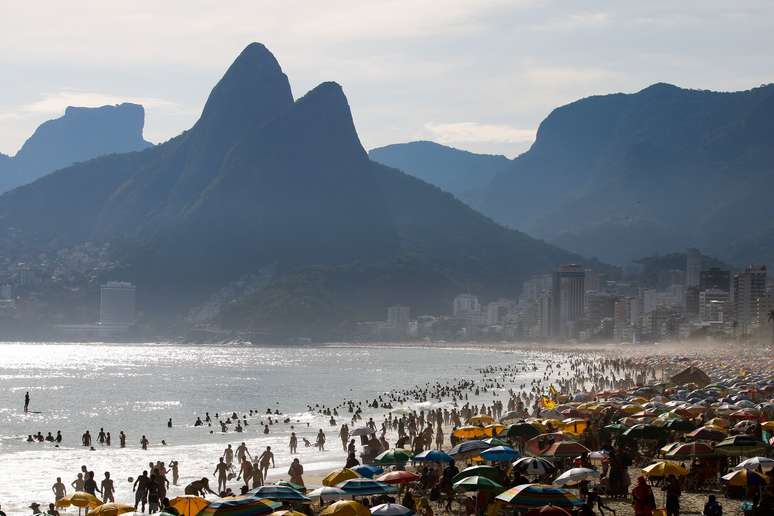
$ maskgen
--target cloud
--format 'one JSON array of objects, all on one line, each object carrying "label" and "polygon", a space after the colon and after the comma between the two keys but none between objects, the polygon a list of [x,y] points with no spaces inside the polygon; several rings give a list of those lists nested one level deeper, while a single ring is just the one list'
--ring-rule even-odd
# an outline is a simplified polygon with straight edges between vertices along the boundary
[{"label": "cloud", "polygon": [[534,141],[536,134],[536,130],[511,127],[507,125],[489,124],[474,122],[439,123],[429,122],[423,126],[427,131],[432,134],[434,139],[441,143],[451,144],[456,143],[530,143]]},{"label": "cloud", "polygon": [[127,97],[101,93],[77,91],[62,91],[43,95],[42,99],[19,106],[19,112],[30,114],[41,114],[50,115],[63,113],[66,107],[70,106],[87,107],[95,107],[118,104],[125,102],[140,104],[147,108],[173,108],[178,107],[176,103],[168,100],[151,97]]}]

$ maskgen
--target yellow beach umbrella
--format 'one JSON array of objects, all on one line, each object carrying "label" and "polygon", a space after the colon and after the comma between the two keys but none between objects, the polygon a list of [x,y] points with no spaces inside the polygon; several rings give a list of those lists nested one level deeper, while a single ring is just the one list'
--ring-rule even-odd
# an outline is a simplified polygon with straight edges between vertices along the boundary
[{"label": "yellow beach umbrella", "polygon": [[471,417],[466,421],[466,424],[471,425],[488,425],[494,423],[496,420],[492,417],[486,414],[479,414]]},{"label": "yellow beach umbrella", "polygon": [[102,504],[100,500],[93,495],[82,491],[75,491],[70,497],[70,503],[74,506],[81,508],[95,508]]},{"label": "yellow beach umbrella", "polygon": [[371,516],[370,510],[360,503],[352,500],[341,500],[343,501],[338,501],[328,506],[320,512],[320,516]]},{"label": "yellow beach umbrella", "polygon": [[634,414],[643,410],[642,406],[638,404],[628,404],[621,407],[622,411],[628,414]]},{"label": "yellow beach umbrella", "polygon": [[482,427],[478,426],[467,425],[456,429],[452,433],[453,436],[463,439],[473,439],[478,438],[485,437],[489,436],[488,432]]},{"label": "yellow beach umbrella", "polygon": [[485,432],[490,436],[494,437],[500,432],[505,429],[505,426],[499,423],[494,423],[488,425],[484,427]]},{"label": "yellow beach umbrella", "polygon": [[65,508],[71,506],[70,496],[66,496],[61,498],[55,502],[55,507],[58,508]]},{"label": "yellow beach umbrella", "polygon": [[744,469],[737,470],[721,477],[729,486],[740,487],[745,487],[751,485],[765,485],[767,481],[766,477],[755,471],[751,471],[743,468]]},{"label": "yellow beach umbrella", "polygon": [[126,513],[135,511],[134,506],[125,504],[110,502],[112,503],[105,503],[87,512],[87,516],[117,516]]},{"label": "yellow beach umbrella", "polygon": [[774,420],[772,421],[767,421],[762,423],[761,426],[762,429],[770,432],[774,432]]},{"label": "yellow beach umbrella", "polygon": [[341,468],[343,469],[336,470],[330,473],[322,479],[322,484],[327,487],[333,487],[342,482],[352,479],[361,477],[357,472],[347,468]]},{"label": "yellow beach umbrella", "polygon": [[179,496],[170,500],[170,506],[175,508],[181,516],[194,516],[208,506],[208,501],[201,497],[193,495],[182,495],[184,496]]},{"label": "yellow beach umbrella", "polygon": [[666,461],[661,461],[650,465],[642,469],[643,473],[649,478],[654,477],[666,477],[670,475],[674,475],[678,477],[685,476],[688,474],[688,470],[677,464]]}]

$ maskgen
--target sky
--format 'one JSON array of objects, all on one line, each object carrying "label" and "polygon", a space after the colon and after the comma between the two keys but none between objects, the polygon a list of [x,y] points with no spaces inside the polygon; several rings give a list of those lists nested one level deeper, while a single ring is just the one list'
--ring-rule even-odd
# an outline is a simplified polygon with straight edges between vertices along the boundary
[{"label": "sky", "polygon": [[333,80],[344,86],[362,143],[367,148],[424,138],[475,152],[498,153],[512,157],[530,148],[540,122],[556,107],[589,95],[638,91],[655,82],[667,82],[687,88],[736,91],[774,82],[774,1],[737,1],[451,0],[357,0],[263,1],[257,0],[69,1],[0,0],[0,151],[12,156],[41,122],[62,115],[67,105],[95,106],[132,100],[146,107],[145,138],[157,144],[194,125],[212,87],[243,48],[253,40],[265,44],[277,58],[289,78],[296,99],[324,80]]}]

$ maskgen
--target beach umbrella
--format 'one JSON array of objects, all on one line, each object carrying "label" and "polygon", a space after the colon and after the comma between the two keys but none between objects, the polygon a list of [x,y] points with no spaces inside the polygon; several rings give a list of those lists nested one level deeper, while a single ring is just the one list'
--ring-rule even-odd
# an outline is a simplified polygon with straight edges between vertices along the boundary
[{"label": "beach umbrella", "polygon": [[82,491],[77,491],[69,496],[69,500],[70,504],[79,508],[79,515],[82,508],[92,509],[97,507],[102,504],[102,501],[97,498],[93,495]]},{"label": "beach umbrella", "polygon": [[555,484],[561,486],[578,484],[582,481],[599,479],[600,475],[596,470],[588,468],[571,468],[563,473],[552,482]]},{"label": "beach umbrella", "polygon": [[452,483],[455,483],[465,478],[473,476],[481,476],[489,478],[497,482],[502,482],[502,471],[498,468],[491,466],[482,465],[478,466],[472,466],[465,469],[460,472],[452,478]]},{"label": "beach umbrella", "polygon": [[404,464],[411,460],[413,455],[410,451],[398,448],[393,449],[380,453],[375,459],[375,464],[387,465]]},{"label": "beach umbrella", "polygon": [[201,497],[192,495],[184,495],[171,499],[169,505],[177,510],[181,516],[194,516],[206,507],[208,506],[209,502],[205,499]]},{"label": "beach umbrella", "polygon": [[362,477],[367,478],[373,478],[374,475],[383,473],[385,468],[375,465],[358,465],[348,469],[350,469],[355,472]]},{"label": "beach umbrella", "polygon": [[539,508],[532,509],[527,512],[524,516],[571,516],[571,513],[566,510],[562,508],[551,505],[547,505]]},{"label": "beach umbrella", "polygon": [[486,429],[480,426],[466,425],[453,430],[452,435],[457,438],[464,439],[474,439],[483,437],[490,436]]},{"label": "beach umbrella", "polygon": [[541,432],[534,426],[525,422],[509,425],[501,434],[511,439],[520,438],[526,440],[538,436]]},{"label": "beach umbrella", "polygon": [[721,477],[721,481],[730,486],[740,487],[765,485],[767,482],[766,478],[758,472],[746,469],[738,469]]},{"label": "beach umbrella", "polygon": [[376,480],[387,484],[404,484],[418,481],[421,479],[420,475],[407,471],[399,470],[385,473],[378,477]]},{"label": "beach umbrella", "polygon": [[579,443],[572,441],[561,441],[555,443],[543,453],[544,456],[553,457],[574,457],[591,451],[589,449]]},{"label": "beach umbrella", "polygon": [[771,432],[774,432],[774,421],[766,421],[761,424],[762,431],[763,430]]},{"label": "beach umbrella", "polygon": [[471,417],[466,421],[467,425],[487,425],[497,422],[494,418],[486,414],[479,414]]},{"label": "beach umbrella", "polygon": [[669,430],[685,433],[686,432],[690,432],[696,429],[696,425],[690,421],[682,419],[672,419],[667,422],[663,427]]},{"label": "beach umbrella", "polygon": [[446,453],[442,451],[438,450],[426,450],[414,456],[412,460],[416,462],[437,462],[441,463],[448,462],[452,462],[455,460]]},{"label": "beach umbrella", "polygon": [[518,508],[527,508],[540,507],[550,505],[557,507],[566,507],[570,508],[582,505],[583,501],[568,490],[552,485],[532,483],[513,487],[499,494],[495,499]]},{"label": "beach umbrella", "polygon": [[126,513],[135,511],[134,505],[130,505],[111,502],[112,503],[105,503],[87,512],[87,516],[117,516]]},{"label": "beach umbrella", "polygon": [[337,487],[327,486],[323,486],[306,493],[306,496],[312,499],[331,500],[341,499],[350,496],[347,492]]},{"label": "beach umbrella", "polygon": [[480,456],[484,459],[491,462],[511,462],[520,457],[520,453],[512,448],[507,446],[496,446],[480,452]]},{"label": "beach umbrella", "polygon": [[546,451],[549,447],[555,443],[569,439],[569,436],[562,432],[554,432],[552,433],[544,433],[528,440],[525,444],[525,449],[535,455],[539,455]]},{"label": "beach umbrella", "polygon": [[620,433],[626,431],[628,427],[622,424],[618,423],[614,423],[614,424],[607,425],[603,428],[611,432],[616,433]]},{"label": "beach umbrella", "polygon": [[278,481],[273,483],[273,485],[289,487],[298,491],[302,493],[303,494],[306,490],[305,486],[301,484],[297,484],[289,481],[284,480],[280,480]]},{"label": "beach umbrella", "polygon": [[763,471],[767,471],[774,468],[774,459],[763,457],[757,456],[743,461],[736,466],[735,469],[745,469],[756,470],[760,467]]},{"label": "beach umbrella", "polygon": [[636,439],[660,439],[664,434],[664,430],[656,426],[644,424],[637,424],[625,431],[623,435]]},{"label": "beach umbrella", "polygon": [[345,480],[336,486],[352,496],[367,496],[379,494],[390,494],[396,492],[396,488],[385,483],[376,480],[361,478]]},{"label": "beach umbrella", "polygon": [[410,516],[414,514],[414,511],[402,505],[393,503],[386,503],[371,508],[371,514],[378,516]]},{"label": "beach umbrella", "polygon": [[539,457],[524,457],[515,461],[512,466],[520,472],[526,475],[533,476],[543,476],[556,470],[556,466],[546,459]]},{"label": "beach umbrella", "polygon": [[351,469],[347,468],[344,468],[333,471],[324,477],[321,482],[325,486],[334,486],[343,481],[355,478],[360,478],[361,474]]},{"label": "beach umbrella", "polygon": [[767,450],[767,445],[750,436],[742,435],[738,435],[727,438],[715,445],[715,451],[719,454],[729,456],[746,456],[751,457],[759,455]]},{"label": "beach umbrella", "polygon": [[487,443],[490,447],[503,446],[509,446],[511,445],[507,442],[495,437],[489,437],[491,438],[483,439],[483,442]]},{"label": "beach umbrella", "polygon": [[487,425],[483,428],[488,436],[493,437],[497,435],[505,429],[505,425],[498,423],[494,423]]},{"label": "beach umbrella", "polygon": [[686,434],[686,437],[692,439],[715,441],[720,441],[724,439],[727,433],[720,427],[708,426],[703,426]]},{"label": "beach umbrella", "polygon": [[523,417],[521,413],[514,411],[509,411],[502,416],[499,420],[501,423],[505,424],[512,421],[515,422],[522,421]]},{"label": "beach umbrella", "polygon": [[263,499],[247,495],[249,496],[241,496],[225,498],[209,502],[208,506],[203,509],[197,516],[251,516],[256,515],[269,514],[280,508],[281,504],[271,500]]},{"label": "beach umbrella", "polygon": [[469,491],[492,490],[501,489],[504,487],[497,482],[489,478],[482,476],[470,476],[464,478],[453,484],[453,489],[461,491]]},{"label": "beach umbrella", "polygon": [[276,511],[271,513],[269,516],[306,516],[306,514],[297,511],[291,510],[279,510],[281,511]]},{"label": "beach umbrella", "polygon": [[338,501],[326,507],[320,512],[320,516],[371,516],[371,513],[367,507],[360,503],[352,500],[341,500],[343,501]]},{"label": "beach umbrella", "polygon": [[56,499],[55,506],[57,508],[65,508],[71,506],[70,498],[69,496],[65,496],[57,500]]},{"label": "beach umbrella", "polygon": [[677,443],[677,446],[673,446],[669,451],[665,453],[665,458],[678,459],[696,457],[707,457],[716,455],[713,449],[710,445],[700,442],[692,442],[690,443]]},{"label": "beach umbrella", "polygon": [[607,451],[601,450],[596,450],[598,451],[593,451],[588,454],[588,458],[590,462],[597,465],[601,465],[609,460],[609,455]]},{"label": "beach umbrella", "polygon": [[286,486],[272,485],[264,485],[247,492],[254,497],[277,501],[304,502],[310,502],[311,500],[295,489]]},{"label": "beach umbrella", "polygon": [[480,452],[489,448],[490,446],[485,442],[478,440],[472,440],[460,443],[453,447],[448,453],[448,454],[456,460],[461,460],[467,457],[478,456]]},{"label": "beach umbrella", "polygon": [[660,461],[643,468],[642,472],[649,478],[654,477],[666,477],[670,475],[674,475],[678,477],[685,476],[688,474],[688,470],[677,464],[670,462]]}]

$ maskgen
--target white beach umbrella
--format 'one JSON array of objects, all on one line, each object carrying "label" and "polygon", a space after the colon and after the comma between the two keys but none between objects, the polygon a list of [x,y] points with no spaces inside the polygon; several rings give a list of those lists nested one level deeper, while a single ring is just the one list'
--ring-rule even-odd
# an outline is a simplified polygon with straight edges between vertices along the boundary
[{"label": "white beach umbrella", "polygon": [[577,484],[585,480],[590,480],[599,479],[600,475],[597,471],[589,468],[571,468],[563,473],[555,479],[553,483],[560,486],[571,485]]},{"label": "white beach umbrella", "polygon": [[414,514],[414,512],[408,508],[402,505],[398,504],[390,503],[386,503],[371,508],[372,515],[381,516],[408,516]]},{"label": "white beach umbrella", "polygon": [[746,460],[738,464],[734,469],[740,469],[757,470],[760,465],[762,470],[767,471],[774,468],[774,459],[763,457],[758,456]]},{"label": "white beach umbrella", "polygon": [[339,488],[335,487],[323,486],[305,494],[308,497],[314,499],[321,498],[327,500],[337,500],[347,498],[350,496],[347,492]]}]

